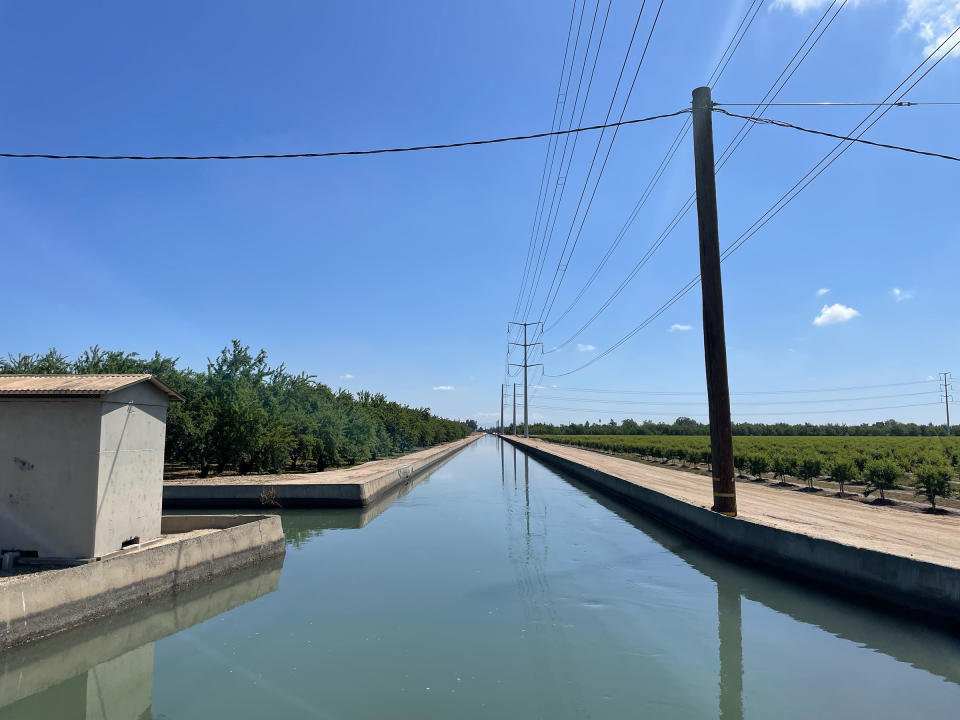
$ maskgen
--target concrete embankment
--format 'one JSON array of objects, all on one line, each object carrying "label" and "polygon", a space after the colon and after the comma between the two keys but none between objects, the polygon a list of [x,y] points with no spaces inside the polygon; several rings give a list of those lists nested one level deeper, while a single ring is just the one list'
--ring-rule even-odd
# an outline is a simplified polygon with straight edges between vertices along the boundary
[{"label": "concrete embankment", "polygon": [[282,556],[286,550],[280,517],[266,515],[182,516],[163,517],[161,538],[144,546],[73,567],[46,570],[0,578],[0,649],[26,643],[101,617],[139,606],[155,599],[176,593],[214,577]]},{"label": "concrete embankment", "polygon": [[475,434],[463,439],[443,444],[396,458],[370,462],[348,469],[324,472],[259,476],[242,476],[166,481],[163,490],[163,505],[168,508],[185,507],[195,508],[210,507],[358,507],[370,505],[397,488],[435,467],[478,439],[481,435]]},{"label": "concrete embankment", "polygon": [[960,518],[928,515],[745,483],[738,484],[739,517],[729,518],[710,511],[711,479],[695,474],[655,467],[586,450],[537,440],[506,437],[502,438],[533,457],[701,541],[736,560],[802,579],[816,586],[858,596],[872,604],[898,607],[938,617],[956,626],[960,621]]}]

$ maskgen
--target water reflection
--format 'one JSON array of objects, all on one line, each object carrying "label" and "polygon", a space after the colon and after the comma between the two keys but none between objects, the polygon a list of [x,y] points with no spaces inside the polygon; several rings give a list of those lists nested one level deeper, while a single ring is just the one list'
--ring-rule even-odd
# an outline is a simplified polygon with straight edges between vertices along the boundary
[{"label": "water reflection", "polygon": [[152,717],[152,701],[155,642],[276,590],[278,586],[283,559],[276,558],[261,565],[200,586],[188,592],[157,601],[146,608],[74,630],[20,649],[5,652],[0,659],[0,720],[34,720],[40,718],[68,718],[106,720],[138,720]]},{"label": "water reflection", "polygon": [[742,690],[743,667],[741,598],[755,602],[804,624],[816,626],[829,633],[935,675],[953,684],[960,685],[960,637],[923,623],[909,616],[899,616],[854,600],[814,591],[790,581],[730,561],[681,534],[594,490],[573,477],[552,469],[556,474],[603,506],[630,523],[661,546],[716,583],[718,599],[718,630],[720,649],[720,715],[724,718],[741,718],[743,714]]},{"label": "water reflection", "polygon": [[298,549],[310,539],[321,535],[325,530],[342,529],[362,529],[386,511],[396,500],[405,496],[421,483],[429,479],[430,474],[424,474],[407,480],[392,488],[371,504],[361,507],[328,508],[320,509],[296,509],[284,510],[282,516],[283,527],[286,541]]}]

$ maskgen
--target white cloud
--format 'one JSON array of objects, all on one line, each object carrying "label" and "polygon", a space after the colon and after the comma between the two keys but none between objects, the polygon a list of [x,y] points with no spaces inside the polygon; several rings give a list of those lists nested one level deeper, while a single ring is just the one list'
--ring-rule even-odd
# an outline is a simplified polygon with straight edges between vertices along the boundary
[{"label": "white cloud", "polygon": [[690,325],[673,323],[667,332],[684,332],[692,330],[692,326]]},{"label": "white cloud", "polygon": [[[912,32],[925,43],[924,52],[929,55],[960,23],[960,0],[896,0],[904,7],[898,30]],[[799,13],[817,9],[826,5],[829,0],[776,0],[771,8],[790,8]],[[850,5],[855,6],[863,4],[886,2],[886,0],[854,0]]]},{"label": "white cloud", "polygon": [[440,386],[435,386],[434,385],[433,390],[438,391],[452,391],[455,389],[454,386],[450,385],[442,385]]},{"label": "white cloud", "polygon": [[816,295],[819,297],[829,293],[831,289],[827,288],[821,288],[816,291]]},{"label": "white cloud", "polygon": [[814,325],[820,326],[844,322],[848,321],[860,315],[859,311],[847,306],[837,303],[830,305],[824,305],[819,315],[813,321]]},{"label": "white cloud", "polygon": [[914,298],[914,292],[912,291],[903,290],[897,287],[895,287],[891,290],[891,294],[895,300],[895,301],[900,302]]},{"label": "white cloud", "polygon": [[353,379],[354,377],[352,374],[348,373],[345,374],[340,376],[340,379],[343,380]]},{"label": "white cloud", "polygon": [[583,352],[590,352],[596,350],[596,346],[589,344],[580,344],[578,343],[577,347],[578,351]]}]

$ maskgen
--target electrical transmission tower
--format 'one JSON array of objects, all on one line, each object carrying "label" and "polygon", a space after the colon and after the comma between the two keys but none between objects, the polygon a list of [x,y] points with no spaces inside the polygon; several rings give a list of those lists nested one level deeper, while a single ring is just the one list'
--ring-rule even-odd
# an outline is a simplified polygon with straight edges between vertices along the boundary
[{"label": "electrical transmission tower", "polygon": [[508,322],[508,332],[511,325],[523,326],[523,343],[509,343],[512,345],[523,347],[524,358],[522,363],[512,363],[509,365],[523,368],[523,411],[524,433],[525,438],[529,438],[528,411],[528,368],[543,364],[541,363],[534,363],[532,364],[528,362],[528,348],[538,345],[542,345],[542,343],[527,343],[527,328],[531,326],[543,325],[540,321],[527,323],[519,322]]},{"label": "electrical transmission tower", "polygon": [[951,430],[949,410],[949,405],[950,397],[949,392],[952,387],[949,379],[952,374],[950,371],[938,373],[943,378],[942,385],[944,393],[944,398],[946,414],[946,432],[947,436],[951,436]]}]

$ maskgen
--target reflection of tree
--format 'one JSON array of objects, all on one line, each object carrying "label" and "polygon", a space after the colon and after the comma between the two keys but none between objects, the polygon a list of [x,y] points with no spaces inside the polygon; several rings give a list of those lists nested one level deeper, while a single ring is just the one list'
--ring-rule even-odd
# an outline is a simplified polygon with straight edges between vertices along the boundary
[{"label": "reflection of tree", "polygon": [[299,550],[310,540],[323,535],[323,529],[306,527],[302,527],[285,528],[285,537],[287,544]]}]

